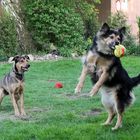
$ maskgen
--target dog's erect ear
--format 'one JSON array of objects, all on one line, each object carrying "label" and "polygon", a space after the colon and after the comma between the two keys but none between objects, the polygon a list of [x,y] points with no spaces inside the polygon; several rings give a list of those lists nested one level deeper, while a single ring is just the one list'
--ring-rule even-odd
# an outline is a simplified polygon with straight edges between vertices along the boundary
[{"label": "dog's erect ear", "polygon": [[8,59],[8,63],[13,63],[13,58],[15,57],[11,57]]},{"label": "dog's erect ear", "polygon": [[12,57],[14,58],[10,61],[16,61],[14,62],[19,61],[17,60],[21,57],[17,55],[18,56]]},{"label": "dog's erect ear", "polygon": [[27,55],[23,56],[28,60],[30,60],[30,57]]},{"label": "dog's erect ear", "polygon": [[110,29],[109,25],[106,23],[105,22],[102,26],[100,31],[105,32],[109,31]]},{"label": "dog's erect ear", "polygon": [[29,55],[25,55],[25,58],[31,61],[35,60],[34,59],[34,56],[31,54],[27,54]]},{"label": "dog's erect ear", "polygon": [[126,31],[126,27],[121,27],[123,28],[118,29],[119,33],[124,35]]}]

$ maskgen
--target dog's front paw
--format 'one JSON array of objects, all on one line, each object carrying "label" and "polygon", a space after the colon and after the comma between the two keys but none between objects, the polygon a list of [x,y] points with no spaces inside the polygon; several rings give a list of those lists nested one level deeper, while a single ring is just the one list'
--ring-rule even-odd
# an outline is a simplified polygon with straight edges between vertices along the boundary
[{"label": "dog's front paw", "polygon": [[81,92],[77,89],[75,89],[74,93],[76,94]]},{"label": "dog's front paw", "polygon": [[89,96],[91,97],[97,94],[95,93],[97,92],[92,91],[90,91]]},{"label": "dog's front paw", "polygon": [[21,109],[21,116],[26,116],[25,110]]},{"label": "dog's front paw", "polygon": [[89,97],[95,96],[93,95],[95,94],[90,93],[89,92]]},{"label": "dog's front paw", "polygon": [[20,113],[19,112],[15,112],[15,117],[19,118],[20,117]]},{"label": "dog's front paw", "polygon": [[75,90],[75,94],[80,93],[81,93],[81,88],[80,87],[76,87]]},{"label": "dog's front paw", "polygon": [[94,87],[93,87],[91,91],[90,92],[90,97],[91,97],[97,94],[97,93],[99,89]]}]

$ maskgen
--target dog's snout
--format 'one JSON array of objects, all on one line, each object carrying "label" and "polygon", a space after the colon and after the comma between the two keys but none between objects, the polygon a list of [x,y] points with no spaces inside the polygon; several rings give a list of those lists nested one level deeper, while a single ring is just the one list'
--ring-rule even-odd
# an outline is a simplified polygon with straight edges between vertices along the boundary
[{"label": "dog's snout", "polygon": [[27,64],[28,69],[30,66],[30,64]]},{"label": "dog's snout", "polygon": [[116,40],[115,45],[119,45],[119,43],[121,42],[117,41]]}]

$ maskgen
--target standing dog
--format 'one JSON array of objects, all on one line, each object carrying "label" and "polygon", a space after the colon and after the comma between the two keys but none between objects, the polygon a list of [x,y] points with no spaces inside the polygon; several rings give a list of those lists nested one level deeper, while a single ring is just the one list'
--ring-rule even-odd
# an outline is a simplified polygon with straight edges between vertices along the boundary
[{"label": "standing dog", "polygon": [[93,44],[88,53],[87,54],[83,68],[80,78],[75,90],[76,93],[81,92],[82,87],[83,87],[86,76],[89,73],[93,82],[95,84],[92,89],[90,93],[90,97],[96,94],[101,87],[101,97],[102,103],[106,109],[108,113],[108,117],[104,124],[103,125],[110,125],[115,115],[117,114],[117,120],[116,125],[111,130],[115,130],[122,126],[122,118],[125,108],[133,102],[134,96],[131,91],[132,91],[133,87],[137,86],[140,82],[140,73],[138,76],[131,78],[129,76],[125,69],[123,67],[119,58],[117,58],[114,54],[115,45],[122,43],[124,36],[125,31],[125,27],[123,27],[119,29],[110,29],[110,27],[105,22],[101,28],[94,39]]},{"label": "standing dog", "polygon": [[[0,82],[0,105],[2,101],[4,97],[4,96],[9,95],[11,96],[11,99],[13,104],[15,115],[15,116],[19,117],[22,116],[26,116],[26,114],[24,108],[24,97],[23,93],[24,79],[24,72],[27,71],[30,66],[28,63],[29,57],[27,56],[16,56],[11,60],[14,61],[14,64],[11,72],[6,75],[5,76]],[[19,106],[18,102],[20,99],[20,109],[19,111]]]}]

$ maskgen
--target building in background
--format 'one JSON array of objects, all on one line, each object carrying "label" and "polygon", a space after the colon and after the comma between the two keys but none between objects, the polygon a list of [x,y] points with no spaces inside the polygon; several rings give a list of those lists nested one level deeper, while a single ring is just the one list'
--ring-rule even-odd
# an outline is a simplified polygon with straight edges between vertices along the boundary
[{"label": "building in background", "polygon": [[128,24],[131,25],[131,31],[133,35],[138,36],[138,32],[137,17],[140,16],[140,0],[101,0],[101,4],[97,5],[97,7],[99,10],[99,18],[100,22],[106,22],[108,18],[111,14],[111,13],[115,13],[119,11],[121,11],[125,14],[128,19]]}]

